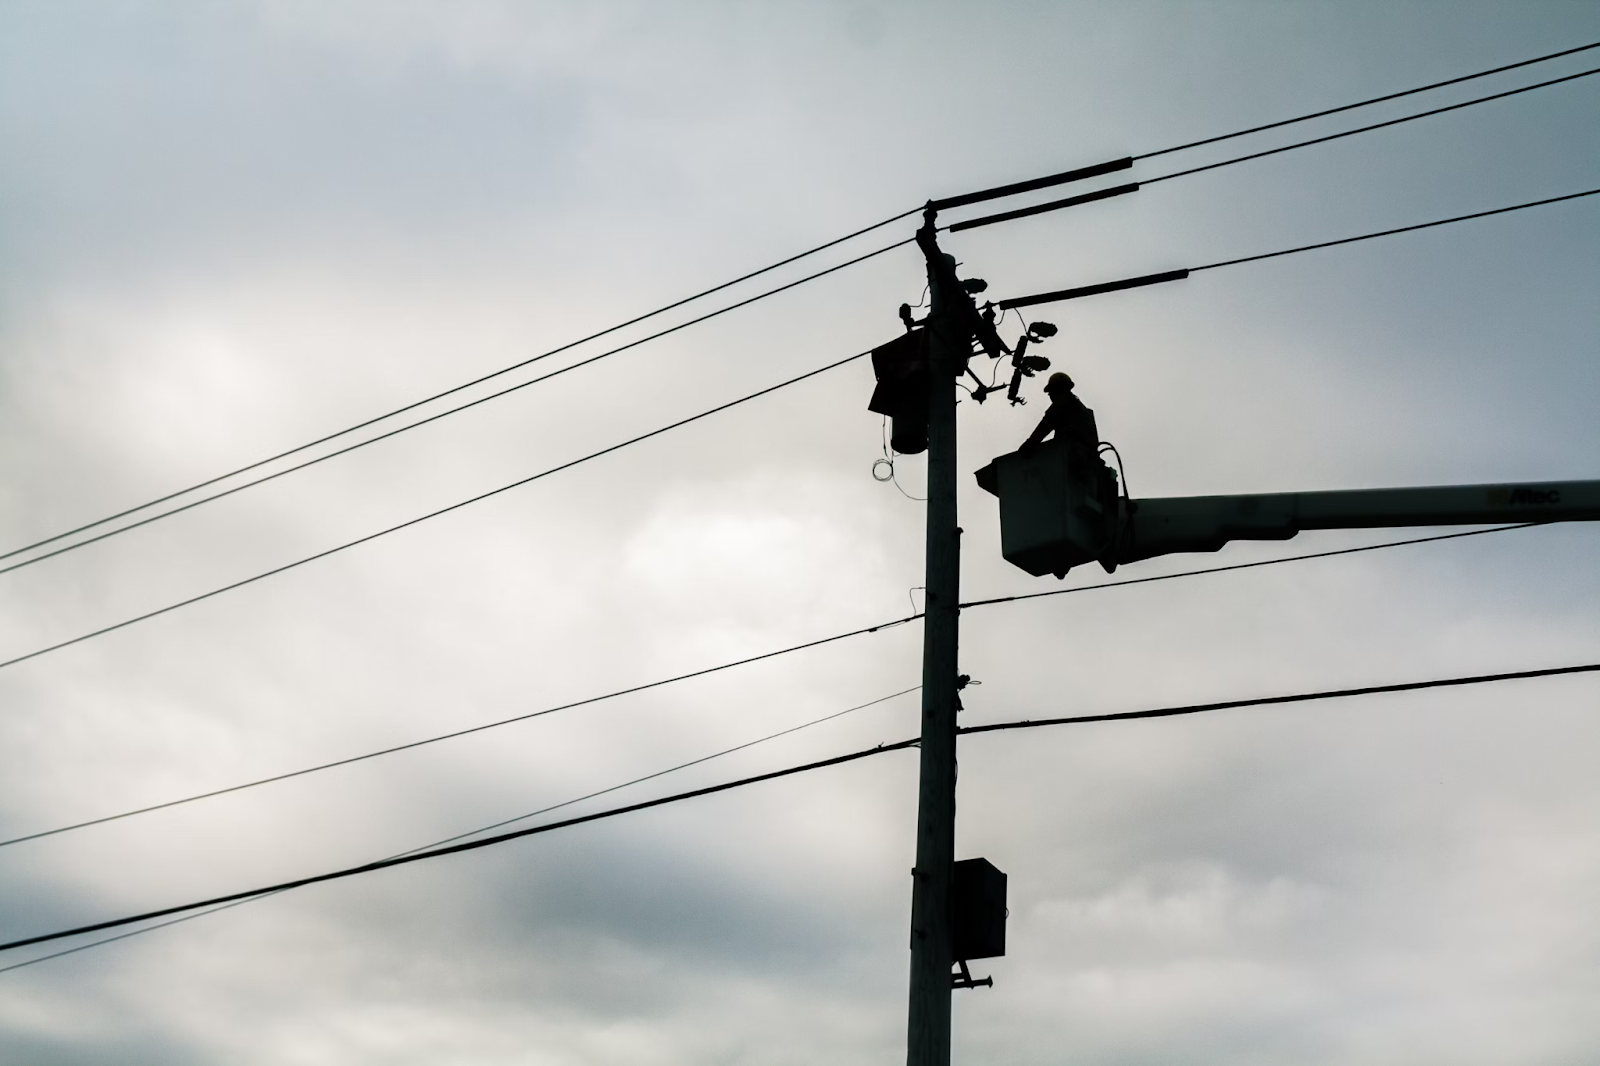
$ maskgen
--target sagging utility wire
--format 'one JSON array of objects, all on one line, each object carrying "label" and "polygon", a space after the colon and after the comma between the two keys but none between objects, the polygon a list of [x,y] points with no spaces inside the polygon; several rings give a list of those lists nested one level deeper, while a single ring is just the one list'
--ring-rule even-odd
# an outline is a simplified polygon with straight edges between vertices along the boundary
[{"label": "sagging utility wire", "polygon": [[[923,617],[913,602],[911,615],[701,669],[530,712],[204,792],[11,838],[0,842],[3,847],[90,827],[291,779],[453,739],[735,668],[903,625]],[[1527,523],[1426,536],[1143,577],[969,601],[959,605],[964,609],[1113,588],[1138,585],[1369,552],[1398,547],[1453,540],[1533,527],[1541,523]]]},{"label": "sagging utility wire", "polygon": [[1135,192],[1146,186],[1300,149],[1457,110],[1598,74],[1600,67],[1565,76],[1402,117],[1231,158],[1088,193],[962,221],[942,228],[951,233],[1036,215]]},{"label": "sagging utility wire", "polygon": [[[799,724],[732,747],[566,800],[517,816],[438,840],[388,857],[396,858],[448,844],[619,791],[787,736],[920,690],[919,685]],[[220,904],[214,908],[188,913],[164,922],[40,956],[0,968],[1,974],[165,928],[278,894],[274,892]]]},{"label": "sagging utility wire", "polygon": [[996,306],[1004,310],[1085,297],[1186,279],[1193,273],[1327,248],[1478,219],[1574,200],[1600,194],[1600,187],[1589,190],[1420,223],[1225,260],[1188,268],[1184,268],[999,301]]},{"label": "sagging utility wire", "polygon": [[1132,157],[1136,161],[1173,153],[1290,125],[1473,80],[1599,48],[1600,42],[1594,42],[1489,69],[1428,84],[1294,117],[1182,144]]},{"label": "sagging utility wire", "polygon": [[305,443],[63,532],[0,554],[0,559],[12,557],[150,508],[326,443],[483,383],[660,315],[808,257],[911,216],[921,209],[911,209],[750,272],[536,355],[406,404]]},{"label": "sagging utility wire", "polygon": [[706,418],[865,357],[871,353],[860,352],[653,430],[469,498],[252,576],[35,650],[0,661],[0,668],[8,667],[148,620],[246,586],[457,510]]},{"label": "sagging utility wire", "polygon": [[[953,197],[931,200],[927,206],[938,211],[1011,196],[1130,169],[1135,162],[1295,124],[1408,96],[1599,48],[1600,41],[1497,67],[1351,103],[1119,159]],[[959,223],[947,228],[958,230],[1137,191],[1139,183],[1133,183],[991,217]],[[1572,79],[1561,78],[1442,109],[1450,110]],[[1294,147],[1300,147],[1333,138],[1320,138]],[[1571,77],[1582,77],[1594,71],[1588,71]],[[1382,123],[1369,129],[1395,123]]]},{"label": "sagging utility wire", "polygon": [[1577,73],[1409,115],[1287,145],[1145,179],[1142,184],[1148,185],[1307,147],[1458,110],[1587,77],[1600,73],[1600,68],[1592,68]]},{"label": "sagging utility wire", "polygon": [[[496,835],[232,893],[0,943],[0,952],[261,896],[493,846],[510,841],[864,759],[879,754],[911,748],[920,742],[913,738],[633,804]],[[1127,712],[995,723],[958,729],[962,734],[1198,714],[1240,708],[1316,701],[1600,672],[1600,662],[1564,666],[1434,679],[1242,699]]]},{"label": "sagging utility wire", "polygon": [[[526,359],[419,399],[315,439],[125,509],[0,554],[0,560],[16,557],[155,507],[330,442],[714,294],[913,215],[922,208],[914,208],[743,275]],[[1134,162],[1315,119],[1547,61],[1600,47],[1600,41],[1409,89],[1058,174],[931,202],[939,208],[959,206],[1129,169]],[[210,496],[8,567],[2,573],[158,520],[321,461],[316,459]],[[946,228],[958,230],[1137,191],[1138,182],[979,220],[970,220]],[[461,411],[555,375],[546,375],[320,457],[330,458]],[[595,357],[600,359],[714,316],[706,315]],[[1426,113],[1434,114],[1569,79],[1559,79]],[[1299,147],[1389,125],[1392,121],[1291,146]],[[715,313],[723,313],[793,286],[784,286]],[[1163,176],[1144,182],[1164,180],[1212,167],[1204,167]],[[1211,165],[1220,167],[1268,152]],[[851,265],[871,256],[863,256],[840,266]],[[565,370],[593,362],[590,358]],[[831,269],[801,280],[810,281]],[[1423,115],[1394,120],[1400,123]]]},{"label": "sagging utility wire", "polygon": [[[911,243],[910,237],[806,276],[627,343],[596,354],[553,371],[518,383],[346,446],[151,515],[141,518],[118,527],[6,566],[0,566],[0,574],[23,568],[158,521],[359,449],[551,379],[630,349],[759,301]],[[232,472],[237,474],[272,461],[264,460],[260,463]],[[208,485],[233,475],[229,474],[201,484]],[[0,557],[4,559],[27,549],[19,549]],[[37,547],[49,542],[44,540],[30,547]],[[49,540],[56,540],[70,534],[63,534]],[[466,385],[450,391],[460,391]],[[431,398],[436,400],[446,392]],[[419,401],[414,407],[429,401]],[[187,492],[202,486],[192,486]]]},{"label": "sagging utility wire", "polygon": [[1351,138],[1359,133],[1366,133],[1402,123],[1409,122],[1434,115],[1441,115],[1447,112],[1473,106],[1520,93],[1529,93],[1534,90],[1587,77],[1591,74],[1600,74],[1600,67],[1591,70],[1587,70],[1557,78],[1550,78],[1549,82],[1541,82],[1474,99],[1445,107],[1437,107],[1433,110],[1424,110],[1413,115],[1403,115],[1399,118],[1391,118],[1385,122],[1375,122],[1369,126],[1359,126],[1353,130],[1347,130],[1342,133],[1331,133],[1321,138],[1313,138],[1308,141],[1297,141],[1291,144],[1245,155],[1240,155],[1200,166],[1190,166],[1189,170],[1179,170],[1169,174],[1159,174],[1155,177],[1090,192],[1044,203],[1038,203],[1011,211],[1002,211],[996,214],[985,214],[980,218],[971,218],[943,228],[954,234],[964,229],[976,229],[980,226],[991,226],[997,222],[1009,222],[1013,219],[1028,218],[1034,214],[1044,214],[1048,211],[1056,211],[1086,203],[1136,192],[1143,187],[1152,186],[1159,181],[1170,181],[1174,178],[1186,178],[1191,174],[1201,174],[1226,166],[1248,162],[1254,158],[1265,158],[1269,155],[1276,155],[1344,138]]},{"label": "sagging utility wire", "polygon": [[921,616],[913,615],[907,618],[841,633],[724,663],[505,718],[253,780],[49,829],[0,840],[0,848],[192,803],[199,801],[308,775],[438,743],[633,694],[755,663],[903,624]]}]

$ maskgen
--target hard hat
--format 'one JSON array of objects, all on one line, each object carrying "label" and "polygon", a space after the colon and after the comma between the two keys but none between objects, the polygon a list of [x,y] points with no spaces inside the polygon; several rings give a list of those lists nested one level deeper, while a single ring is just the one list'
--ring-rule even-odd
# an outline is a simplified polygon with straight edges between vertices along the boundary
[{"label": "hard hat", "polygon": [[1057,372],[1050,375],[1044,387],[1044,391],[1048,394],[1052,393],[1058,389],[1071,390],[1075,384],[1067,373]]}]

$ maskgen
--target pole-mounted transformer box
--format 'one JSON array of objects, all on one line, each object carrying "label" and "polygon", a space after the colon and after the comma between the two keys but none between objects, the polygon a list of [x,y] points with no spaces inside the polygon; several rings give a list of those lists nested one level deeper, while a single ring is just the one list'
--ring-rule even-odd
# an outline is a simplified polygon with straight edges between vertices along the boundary
[{"label": "pole-mounted transformer box", "polygon": [[952,958],[960,961],[1005,956],[1006,875],[982,857],[955,862],[952,887]]},{"label": "pole-mounted transformer box", "polygon": [[918,328],[872,350],[871,359],[877,384],[868,406],[870,411],[888,416],[891,420],[891,448],[900,454],[918,454],[928,449],[929,356],[927,331]]}]

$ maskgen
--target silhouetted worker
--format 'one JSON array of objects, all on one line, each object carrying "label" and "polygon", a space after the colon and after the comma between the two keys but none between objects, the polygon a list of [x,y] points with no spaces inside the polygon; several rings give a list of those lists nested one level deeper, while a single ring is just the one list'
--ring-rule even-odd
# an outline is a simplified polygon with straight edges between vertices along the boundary
[{"label": "silhouetted worker", "polygon": [[1096,453],[1099,440],[1094,413],[1073,392],[1073,381],[1067,374],[1059,372],[1050,375],[1043,389],[1050,399],[1050,406],[1036,428],[1021,447],[1025,449],[1040,444],[1053,432],[1057,440],[1064,440],[1092,455]]}]

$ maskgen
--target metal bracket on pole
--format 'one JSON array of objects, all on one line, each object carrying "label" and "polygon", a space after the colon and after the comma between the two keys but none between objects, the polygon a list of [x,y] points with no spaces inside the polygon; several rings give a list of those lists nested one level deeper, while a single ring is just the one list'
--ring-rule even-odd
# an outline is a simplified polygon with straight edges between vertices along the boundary
[{"label": "metal bracket on pole", "polygon": [[959,974],[952,974],[952,988],[957,989],[983,987],[993,987],[993,976],[978,979],[974,979],[971,974],[966,960],[959,960],[956,964],[959,970]]}]

